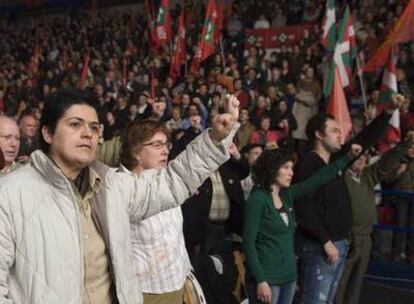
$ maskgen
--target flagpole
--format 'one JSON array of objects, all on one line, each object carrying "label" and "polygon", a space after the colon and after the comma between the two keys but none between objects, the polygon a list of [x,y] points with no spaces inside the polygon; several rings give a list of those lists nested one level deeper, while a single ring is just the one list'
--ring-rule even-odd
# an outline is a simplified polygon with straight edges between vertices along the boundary
[{"label": "flagpole", "polygon": [[222,36],[220,35],[219,43],[220,47],[220,51],[222,59],[223,73],[223,74],[225,73],[225,69],[226,65],[225,60],[224,50]]},{"label": "flagpole", "polygon": [[358,54],[356,57],[357,71],[357,73],[360,83],[362,94],[364,106],[364,110],[367,111],[367,99],[365,86],[363,78],[363,72],[360,61],[359,56]]}]

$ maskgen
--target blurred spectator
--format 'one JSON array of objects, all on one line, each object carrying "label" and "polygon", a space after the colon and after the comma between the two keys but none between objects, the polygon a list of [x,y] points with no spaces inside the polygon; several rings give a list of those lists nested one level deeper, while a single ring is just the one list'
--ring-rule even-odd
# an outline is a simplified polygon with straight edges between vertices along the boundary
[{"label": "blurred spectator", "polygon": [[[403,163],[399,169],[397,175],[387,180],[388,186],[395,190],[410,192],[414,191],[414,147],[410,147],[407,154],[408,156],[407,160]],[[394,261],[407,261],[412,264],[414,264],[414,233],[396,232],[394,234],[393,257]],[[396,218],[396,224],[400,227],[406,227],[414,229],[414,205],[411,197],[401,196],[395,196]]]},{"label": "blurred spectator", "polygon": [[[233,144],[229,151],[232,157],[205,181],[203,185],[198,189],[197,193],[187,200],[182,207],[184,222],[184,232],[187,250],[191,257],[199,253],[206,255],[212,253],[222,253],[225,239],[226,233],[234,233],[241,234],[242,214],[242,207],[244,203],[243,191],[241,187],[240,181],[248,176],[249,172],[249,167],[246,160],[242,159],[237,147]],[[192,139],[198,134],[196,130],[200,130],[200,123],[193,122],[193,126],[187,130],[182,138],[178,140],[173,148],[172,158],[179,154]]]},{"label": "blurred spectator", "polygon": [[246,108],[241,108],[239,117],[239,121],[241,125],[238,131],[237,131],[235,139],[239,150],[242,150],[244,146],[248,144],[250,141],[251,136],[257,128],[250,122],[250,117],[249,112]]},{"label": "blurred spectator", "polygon": [[319,83],[314,79],[314,72],[313,68],[307,68],[305,74],[305,78],[299,81],[297,85],[297,92],[295,101],[296,101],[293,105],[292,112],[298,124],[297,128],[292,134],[295,139],[298,143],[298,149],[301,149],[303,146],[305,141],[308,139],[306,135],[306,127],[308,122],[311,117],[318,113],[319,109],[319,104],[321,97],[321,87]]},{"label": "blurred spectator", "polygon": [[[263,152],[263,146],[259,144],[246,144],[241,151],[242,155],[247,161],[250,167],[250,169],[252,169],[256,162]],[[250,170],[250,174],[246,178],[241,181],[241,185],[244,193],[244,197],[246,201],[247,200],[254,186],[254,182],[252,177],[252,173]]]},{"label": "blurred spectator", "polygon": [[278,10],[277,8],[275,15],[272,20],[271,25],[272,28],[274,28],[286,26],[287,22],[287,20],[284,14],[283,15],[283,11],[279,8]]},{"label": "blurred spectator", "polygon": [[259,17],[259,18],[254,24],[254,28],[257,29],[269,29],[270,27],[270,26],[269,22],[264,14],[260,14]]},{"label": "blurred spectator", "polygon": [[288,124],[286,120],[280,123],[280,130],[270,130],[271,122],[271,117],[266,114],[261,116],[260,121],[259,129],[257,131],[253,132],[250,138],[250,144],[259,144],[269,149],[274,149],[278,147],[278,140],[282,139],[288,135]]},{"label": "blurred spectator", "polygon": [[182,121],[181,115],[180,108],[176,106],[172,108],[171,117],[171,119],[170,120],[166,122],[166,126],[169,130],[170,132],[179,129],[183,128],[182,127],[183,119]]},{"label": "blurred spectator", "polygon": [[16,169],[19,165],[16,161],[19,149],[20,143],[20,132],[16,122],[12,119],[6,116],[0,115],[0,148],[2,152],[4,160],[4,165],[0,172],[0,176],[4,176],[6,174]]},{"label": "blurred spectator", "polygon": [[30,154],[34,151],[39,148],[37,128],[38,128],[38,120],[34,117],[32,112],[27,112],[22,114],[19,122],[20,134],[21,132],[20,141],[20,147],[18,155],[18,161],[22,163],[26,163],[29,159]]}]

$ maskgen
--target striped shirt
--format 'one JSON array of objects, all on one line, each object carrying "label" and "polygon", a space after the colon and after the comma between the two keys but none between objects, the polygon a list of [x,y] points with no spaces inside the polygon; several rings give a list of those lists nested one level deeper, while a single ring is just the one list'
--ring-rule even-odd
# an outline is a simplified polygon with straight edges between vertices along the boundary
[{"label": "striped shirt", "polygon": [[210,209],[209,218],[212,221],[226,221],[230,214],[230,202],[226,192],[224,186],[221,176],[218,170],[213,173],[210,177],[212,184],[212,200]]},{"label": "striped shirt", "polygon": [[[142,288],[143,293],[159,294],[176,291],[182,288],[188,275],[191,270],[191,264],[185,246],[183,231],[183,218],[180,206],[162,212],[148,218],[138,223],[131,223],[131,236],[132,250],[134,261],[134,267]],[[126,168],[121,165],[121,170],[128,172]]]}]

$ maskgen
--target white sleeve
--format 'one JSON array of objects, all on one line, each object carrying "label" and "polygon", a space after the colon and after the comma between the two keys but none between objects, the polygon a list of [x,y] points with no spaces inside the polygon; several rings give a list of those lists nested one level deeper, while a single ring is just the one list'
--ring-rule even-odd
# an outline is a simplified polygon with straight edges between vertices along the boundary
[{"label": "white sleeve", "polygon": [[225,162],[229,159],[228,147],[230,145],[239,125],[237,124],[228,137],[221,142],[219,146],[214,145],[210,138],[207,130],[190,143],[183,152],[170,162],[166,168],[158,171],[154,170],[149,170],[144,172],[138,177],[134,179],[134,185],[131,185],[132,191],[129,198],[129,209],[131,221],[137,221],[155,214],[163,210],[175,207],[181,204],[197,190],[205,180]]}]

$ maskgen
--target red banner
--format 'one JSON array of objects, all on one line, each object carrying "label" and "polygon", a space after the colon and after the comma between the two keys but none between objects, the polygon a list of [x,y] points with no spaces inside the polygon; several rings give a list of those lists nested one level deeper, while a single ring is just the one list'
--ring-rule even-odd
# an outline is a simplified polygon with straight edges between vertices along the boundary
[{"label": "red banner", "polygon": [[279,48],[284,45],[288,47],[291,47],[299,43],[304,36],[304,30],[311,32],[313,29],[314,25],[306,24],[307,25],[289,26],[281,27],[277,28],[265,29],[249,29],[245,31],[245,47],[248,48],[255,45],[259,43],[263,48],[274,49]]}]

